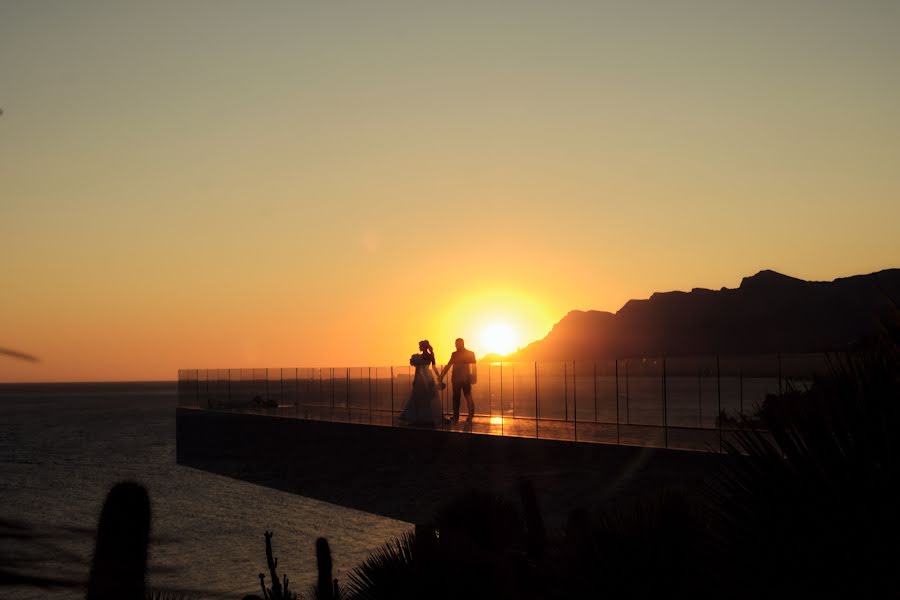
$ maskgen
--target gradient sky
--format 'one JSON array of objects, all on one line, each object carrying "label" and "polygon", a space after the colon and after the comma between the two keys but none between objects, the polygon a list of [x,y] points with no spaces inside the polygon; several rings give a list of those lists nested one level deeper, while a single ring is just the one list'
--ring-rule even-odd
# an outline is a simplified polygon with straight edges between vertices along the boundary
[{"label": "gradient sky", "polygon": [[0,357],[0,380],[173,379],[178,367],[404,365],[421,337],[431,338],[441,361],[461,334],[479,354],[479,333],[490,322],[504,321],[518,331],[522,345],[541,336],[570,309],[617,309],[628,299],[661,290],[737,286],[741,278],[766,267],[807,279],[824,279],[900,266],[900,3],[893,1],[427,2],[53,2],[1,0],[0,5],[0,298],[0,345],[42,357],[36,365]]}]

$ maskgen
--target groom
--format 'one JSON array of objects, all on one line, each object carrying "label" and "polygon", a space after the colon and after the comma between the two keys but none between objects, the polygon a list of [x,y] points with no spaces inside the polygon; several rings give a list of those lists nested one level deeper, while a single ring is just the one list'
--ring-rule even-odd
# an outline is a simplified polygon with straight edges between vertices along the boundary
[{"label": "groom", "polygon": [[472,421],[475,410],[472,395],[471,386],[477,383],[477,370],[475,366],[476,360],[474,352],[466,349],[462,338],[455,339],[456,351],[452,353],[448,362],[443,368],[438,378],[442,380],[448,369],[452,366],[453,370],[451,378],[453,393],[453,415],[452,422],[457,422],[459,418],[460,400],[461,393],[465,394],[468,412],[467,421]]}]

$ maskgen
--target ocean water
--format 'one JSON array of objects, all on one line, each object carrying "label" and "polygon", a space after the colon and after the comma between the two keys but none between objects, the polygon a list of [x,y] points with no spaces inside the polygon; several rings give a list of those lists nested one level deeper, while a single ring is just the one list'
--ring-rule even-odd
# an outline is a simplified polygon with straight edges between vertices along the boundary
[{"label": "ocean water", "polygon": [[[259,593],[258,573],[266,571],[263,532],[271,529],[280,572],[289,575],[293,589],[306,589],[315,579],[315,539],[321,535],[329,539],[334,559],[336,576],[346,581],[346,574],[380,544],[410,529],[410,524],[365,513],[180,466],[175,463],[175,427],[176,384],[70,384],[19,386],[0,385],[0,518],[25,522],[37,539],[0,539],[0,569],[12,559],[33,561],[30,572],[86,580],[94,541],[93,532],[107,491],[119,480],[137,480],[148,488],[153,512],[149,585],[162,590],[192,590],[200,598],[240,598],[246,593]],[[0,588],[3,598],[83,598],[82,589]]]}]

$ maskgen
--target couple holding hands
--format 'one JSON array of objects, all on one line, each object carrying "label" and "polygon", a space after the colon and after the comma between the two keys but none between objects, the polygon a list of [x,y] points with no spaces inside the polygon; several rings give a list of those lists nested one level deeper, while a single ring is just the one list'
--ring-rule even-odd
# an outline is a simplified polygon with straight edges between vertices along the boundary
[{"label": "couple holding hands", "polygon": [[[458,422],[461,394],[465,395],[468,411],[467,422],[474,418],[474,403],[472,397],[471,386],[477,382],[476,359],[474,352],[466,349],[462,337],[455,340],[456,349],[442,371],[438,372],[433,348],[427,339],[419,342],[420,353],[411,355],[410,363],[415,369],[411,395],[398,418],[408,424],[433,427]],[[444,418],[439,392],[447,386],[442,380],[446,373],[452,367],[451,383],[453,392],[453,417],[451,421]]]}]

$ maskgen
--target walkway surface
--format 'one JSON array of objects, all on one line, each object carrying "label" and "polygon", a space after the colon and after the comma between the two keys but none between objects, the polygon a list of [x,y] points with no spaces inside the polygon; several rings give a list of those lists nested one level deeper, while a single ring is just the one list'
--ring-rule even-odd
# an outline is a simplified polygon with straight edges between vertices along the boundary
[{"label": "walkway surface", "polygon": [[435,429],[454,432],[509,437],[570,441],[580,443],[601,444],[661,448],[706,452],[719,452],[723,444],[733,437],[733,430],[638,423],[625,423],[544,419],[495,415],[477,415],[470,421],[464,416],[456,423],[443,423],[436,427],[429,427],[406,424],[398,419],[399,413],[386,410],[349,410],[343,407],[320,407],[284,405],[276,407],[261,407],[255,410],[233,411],[248,414],[260,414],[295,419],[344,423],[355,423],[407,429]]}]

